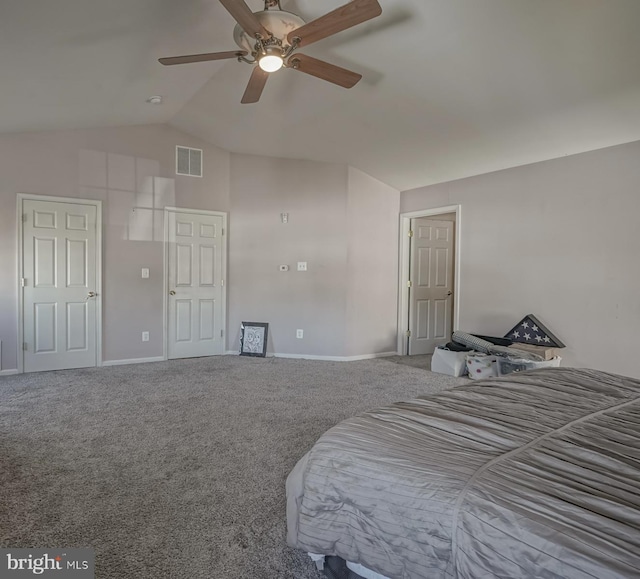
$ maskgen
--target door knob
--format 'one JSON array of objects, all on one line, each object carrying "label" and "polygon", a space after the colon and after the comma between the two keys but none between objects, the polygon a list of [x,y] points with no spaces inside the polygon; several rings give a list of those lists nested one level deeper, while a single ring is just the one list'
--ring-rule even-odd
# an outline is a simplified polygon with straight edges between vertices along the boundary
[{"label": "door knob", "polygon": [[168,293],[172,296],[176,295],[176,292],[173,290],[172,290]]},{"label": "door knob", "polygon": [[90,291],[87,296],[86,300],[96,297],[96,293],[92,291]]},{"label": "door knob", "polygon": [[448,291],[447,296],[451,296],[453,292],[452,291]]}]

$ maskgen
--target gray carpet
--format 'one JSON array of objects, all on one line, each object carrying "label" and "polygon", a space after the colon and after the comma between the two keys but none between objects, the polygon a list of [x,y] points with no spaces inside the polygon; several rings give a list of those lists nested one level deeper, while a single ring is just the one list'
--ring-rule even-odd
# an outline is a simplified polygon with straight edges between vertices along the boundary
[{"label": "gray carpet", "polygon": [[97,578],[161,578],[316,579],[320,577],[306,555],[286,547],[284,480],[297,461],[324,431],[343,419],[373,407],[422,394],[433,393],[466,381],[402,364],[402,357],[345,363],[229,356],[211,358],[0,377],[0,544],[5,547],[95,547]]}]

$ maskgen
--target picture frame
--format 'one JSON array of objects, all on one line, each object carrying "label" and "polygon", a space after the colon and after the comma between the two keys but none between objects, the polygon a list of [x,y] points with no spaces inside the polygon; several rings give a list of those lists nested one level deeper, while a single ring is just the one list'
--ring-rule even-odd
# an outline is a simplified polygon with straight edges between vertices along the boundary
[{"label": "picture frame", "polygon": [[241,322],[240,351],[240,356],[265,357],[266,353],[268,337],[268,323],[258,322]]}]

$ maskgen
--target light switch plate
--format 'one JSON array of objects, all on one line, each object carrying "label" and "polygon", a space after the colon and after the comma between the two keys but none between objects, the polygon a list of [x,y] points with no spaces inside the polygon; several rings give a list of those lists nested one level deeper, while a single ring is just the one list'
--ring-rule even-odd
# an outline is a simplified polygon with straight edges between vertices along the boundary
[{"label": "light switch plate", "polygon": [[297,262],[297,270],[300,271],[307,271],[307,262]]},{"label": "light switch plate", "polygon": [[141,271],[141,277],[145,279],[149,278],[149,268],[142,268]]}]

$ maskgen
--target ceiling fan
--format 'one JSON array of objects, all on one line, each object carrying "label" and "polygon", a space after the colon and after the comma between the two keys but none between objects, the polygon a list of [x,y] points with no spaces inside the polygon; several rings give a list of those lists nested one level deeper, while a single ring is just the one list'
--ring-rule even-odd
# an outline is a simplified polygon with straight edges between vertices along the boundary
[{"label": "ceiling fan", "polygon": [[241,102],[245,104],[258,102],[270,73],[285,67],[305,73],[346,88],[351,88],[361,79],[362,75],[297,52],[298,49],[369,20],[381,14],[382,10],[377,0],[354,0],[308,23],[297,15],[280,9],[280,0],[265,0],[265,10],[254,14],[243,0],[219,0],[237,22],[232,36],[241,50],[162,58],[158,61],[164,65],[171,65],[236,58],[241,62],[255,65]]}]

